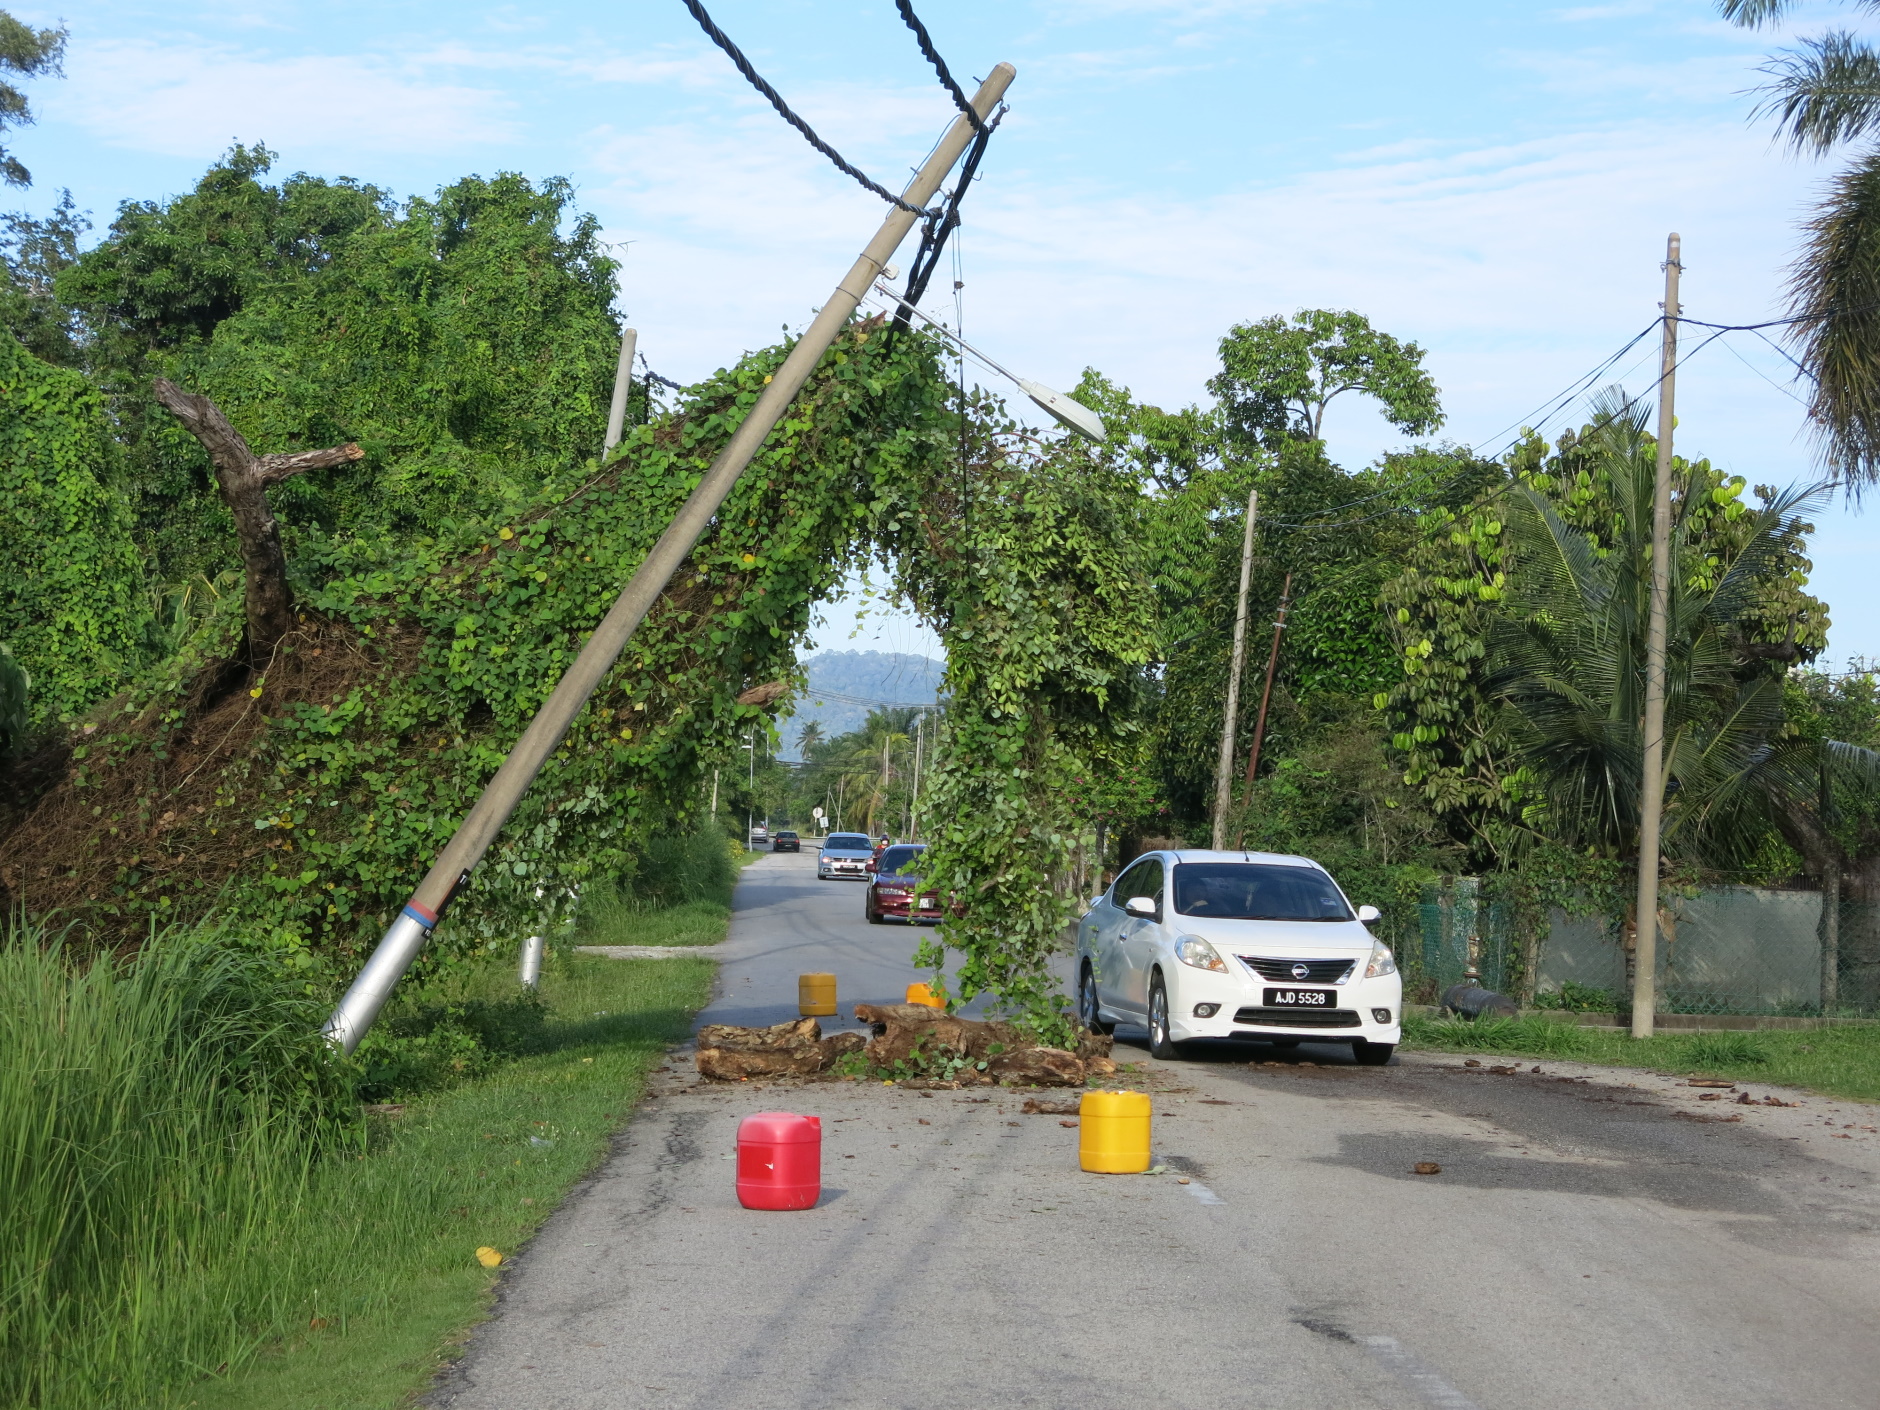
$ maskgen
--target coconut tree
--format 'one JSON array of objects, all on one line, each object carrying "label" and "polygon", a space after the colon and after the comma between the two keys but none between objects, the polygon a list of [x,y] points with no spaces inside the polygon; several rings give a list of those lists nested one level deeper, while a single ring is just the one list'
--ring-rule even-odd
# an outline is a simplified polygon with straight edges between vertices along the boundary
[{"label": "coconut tree", "polygon": [[[1488,691],[1505,709],[1514,755],[1533,788],[1523,818],[1536,834],[1625,862],[1637,856],[1654,461],[1644,405],[1608,396],[1573,456],[1588,480],[1609,486],[1610,517],[1598,529],[1569,524],[1554,499],[1529,482],[1510,491],[1508,516],[1515,561],[1506,607],[1490,624]],[[1767,802],[1788,787],[1794,764],[1779,757],[1785,722],[1782,665],[1799,653],[1771,639],[1770,588],[1790,568],[1812,492],[1793,489],[1769,496],[1759,511],[1740,505],[1731,519],[1723,479],[1704,462],[1682,463],[1672,528],[1673,571],[1668,609],[1666,704],[1666,850],[1714,860],[1748,850],[1766,832]]]},{"label": "coconut tree", "polygon": [[[1827,463],[1852,495],[1880,476],[1880,146],[1869,142],[1837,174],[1807,223],[1805,240],[1792,272],[1790,292],[1794,340],[1816,385],[1810,411]],[[1773,56],[1763,69],[1771,78],[1756,113],[1775,119],[1778,133],[1797,151],[1822,155],[1880,130],[1880,50],[1847,30],[1833,30]],[[1718,0],[1721,14],[1738,25],[1754,28],[1780,19],[1794,8],[1795,0]],[[1880,13],[1880,0],[1846,0],[1854,9]]]}]

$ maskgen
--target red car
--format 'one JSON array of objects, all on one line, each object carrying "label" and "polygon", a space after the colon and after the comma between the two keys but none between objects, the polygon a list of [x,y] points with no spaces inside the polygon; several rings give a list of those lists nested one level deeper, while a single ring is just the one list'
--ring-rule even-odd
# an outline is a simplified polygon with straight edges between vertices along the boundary
[{"label": "red car", "polygon": [[922,891],[920,877],[911,871],[925,848],[925,844],[895,844],[883,850],[876,860],[864,902],[865,917],[870,924],[880,924],[892,919],[908,923],[937,923],[941,918],[941,908],[935,891]]}]

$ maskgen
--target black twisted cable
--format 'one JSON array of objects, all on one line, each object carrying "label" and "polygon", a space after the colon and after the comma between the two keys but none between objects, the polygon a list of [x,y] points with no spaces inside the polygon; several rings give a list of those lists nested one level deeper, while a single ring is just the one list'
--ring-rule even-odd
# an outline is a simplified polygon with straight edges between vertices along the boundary
[{"label": "black twisted cable", "polygon": [[772,105],[783,119],[799,131],[816,150],[869,191],[902,210],[916,215],[931,216],[937,213],[910,203],[878,184],[844,159],[815,133],[811,127],[791,110],[777,91],[763,79],[733,42],[716,25],[698,0],[684,0],[685,5],[709,38],[723,50],[742,74]]},{"label": "black twisted cable", "polygon": [[961,88],[953,78],[924,25],[915,13],[909,0],[896,0],[898,10],[905,23],[914,33],[921,51],[934,68],[941,82],[953,97],[960,111],[967,115],[977,133],[984,134],[990,130],[987,124],[978,114]]}]

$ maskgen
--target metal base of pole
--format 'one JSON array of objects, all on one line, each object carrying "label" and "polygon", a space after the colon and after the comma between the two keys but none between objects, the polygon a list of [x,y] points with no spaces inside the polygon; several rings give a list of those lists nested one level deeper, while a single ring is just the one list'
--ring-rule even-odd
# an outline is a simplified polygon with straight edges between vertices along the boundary
[{"label": "metal base of pole", "polygon": [[407,908],[387,931],[379,944],[322,1029],[324,1036],[350,1056],[376,1018],[399,981],[423,947],[433,928]]},{"label": "metal base of pole", "polygon": [[521,951],[519,967],[519,980],[523,987],[533,989],[538,987],[545,947],[544,937],[540,935],[530,935],[525,939]]}]

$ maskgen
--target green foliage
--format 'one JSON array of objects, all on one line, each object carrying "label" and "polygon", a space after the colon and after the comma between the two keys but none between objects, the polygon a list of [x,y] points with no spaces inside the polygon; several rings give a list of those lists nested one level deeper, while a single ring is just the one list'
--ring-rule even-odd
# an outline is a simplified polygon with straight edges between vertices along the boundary
[{"label": "green foliage", "polygon": [[923,860],[924,878],[955,906],[915,961],[939,967],[943,946],[961,951],[956,999],[988,990],[1046,1040],[1066,1044],[1071,1026],[1047,964],[1081,899],[1069,890],[1068,864],[1087,823],[1068,806],[1075,784],[1131,720],[1130,689],[1151,654],[1153,621],[1143,566],[1133,550],[1134,495],[1132,481],[1074,442],[1060,439],[1027,454],[994,422],[974,436],[965,465],[940,468],[920,490],[928,522],[959,526],[950,540],[915,536],[916,524],[896,517],[885,547],[903,550],[897,583],[918,611],[940,624],[947,647],[947,730],[930,788],[931,844]]},{"label": "green foliage", "polygon": [[1483,1018],[1471,1021],[1454,1018],[1436,1018],[1406,1013],[1403,1024],[1405,1046],[1484,1052],[1505,1051],[1559,1058],[1571,1058],[1587,1054],[1593,1046],[1589,1034],[1575,1023],[1536,1016],[1520,1018]]},{"label": "green foliage", "polygon": [[1536,1009],[1580,1013],[1612,1013],[1619,1010],[1619,1003],[1610,991],[1565,980],[1556,991],[1537,993],[1532,1004]]},{"label": "green foliage", "polygon": [[0,583],[0,635],[35,682],[30,719],[43,723],[79,713],[118,686],[143,660],[149,607],[141,589],[142,567],[115,479],[116,452],[103,400],[79,373],[42,363],[12,338],[0,334]]},{"label": "green foliage", "polygon": [[[35,29],[21,22],[8,12],[0,9],[0,71],[27,77],[63,74],[62,63],[68,32],[65,27]],[[0,81],[0,133],[8,128],[32,124],[34,120],[26,95],[11,83]],[[14,186],[30,186],[31,174],[5,146],[0,146],[0,178]]]},{"label": "green foliage", "polygon": [[1431,433],[1443,424],[1438,389],[1422,365],[1425,350],[1372,328],[1367,318],[1351,311],[1313,310],[1301,310],[1290,321],[1278,315],[1234,326],[1220,344],[1222,371],[1209,381],[1209,390],[1219,399],[1228,433],[1249,445],[1274,446],[1287,439],[1319,440],[1326,406],[1343,393],[1357,390],[1381,403],[1382,414],[1393,425],[1414,436]]},{"label": "green foliage", "polygon": [[1718,1032],[1693,1035],[1683,1042],[1683,1053],[1693,1067],[1714,1069],[1750,1066],[1766,1066],[1770,1061],[1770,1055],[1766,1047],[1756,1038],[1742,1032]]},{"label": "green foliage", "polygon": [[213,398],[256,448],[284,451],[357,441],[367,458],[345,469],[298,477],[269,495],[288,539],[425,535],[457,518],[522,509],[600,450],[620,335],[610,309],[616,265],[604,255],[594,219],[574,212],[567,182],[532,184],[513,174],[467,179],[397,209],[372,186],[296,175],[273,187],[262,182],[273,154],[237,147],[189,193],[163,205],[126,203],[103,242],[57,280],[59,295],[89,320],[100,377],[115,395],[125,436],[139,530],[160,578],[171,582],[221,570],[231,559],[232,530],[199,445],[150,398],[149,380],[158,373]]},{"label": "green foliage", "polygon": [[[1407,568],[1386,590],[1400,646],[1401,679],[1380,697],[1409,781],[1470,846],[1474,865],[1494,869],[1573,846],[1593,858],[1628,856],[1634,846],[1653,452],[1638,404],[1612,403],[1582,433],[1564,435],[1552,457],[1531,440],[1512,456],[1505,479],[1468,506],[1429,515]],[[1768,662],[1817,651],[1826,635],[1826,609],[1806,592],[1805,525],[1797,496],[1771,494],[1761,511],[1742,504],[1743,480],[1723,478],[1703,460],[1676,462],[1671,693],[1667,726],[1675,742],[1673,810],[1693,850],[1735,847],[1755,826],[1723,812],[1750,805],[1742,768],[1780,730],[1778,677]]]},{"label": "green foliage", "polygon": [[29,697],[30,693],[30,676],[19,665],[4,643],[0,643],[0,760],[25,741],[30,729]]},{"label": "green foliage", "polygon": [[218,1285],[202,1271],[244,1256],[259,1230],[294,1215],[321,1148],[355,1149],[358,1135],[350,1079],[318,1036],[321,1008],[265,959],[218,936],[162,935],[133,960],[77,967],[42,933],[22,926],[0,946],[0,1190],[9,1212],[9,1236],[0,1247],[0,1399],[15,1405],[157,1404],[162,1390],[227,1357],[231,1331]]},{"label": "green foliage", "polygon": [[52,214],[42,221],[19,212],[0,215],[0,327],[12,333],[34,356],[65,367],[82,363],[81,333],[75,313],[58,299],[55,289],[56,276],[78,260],[78,241],[91,226],[90,218],[77,212],[67,189]]}]

